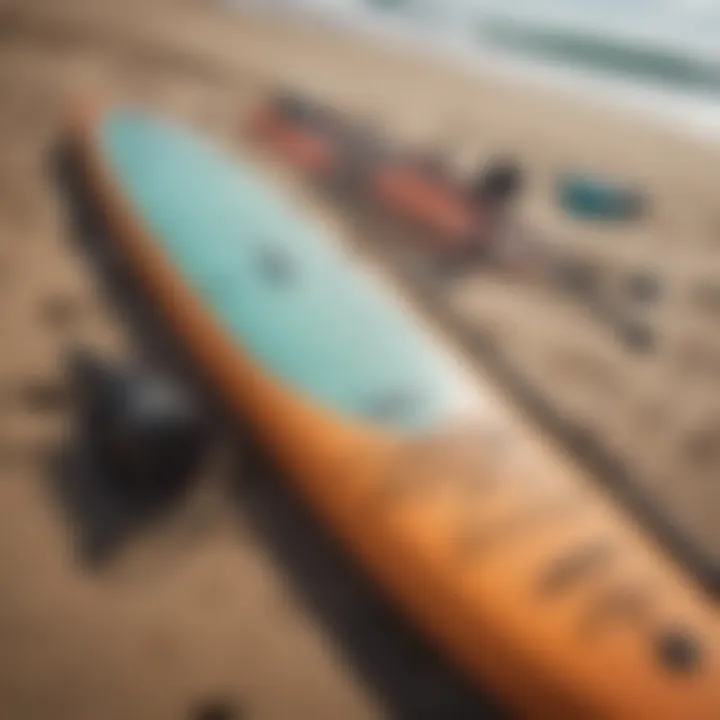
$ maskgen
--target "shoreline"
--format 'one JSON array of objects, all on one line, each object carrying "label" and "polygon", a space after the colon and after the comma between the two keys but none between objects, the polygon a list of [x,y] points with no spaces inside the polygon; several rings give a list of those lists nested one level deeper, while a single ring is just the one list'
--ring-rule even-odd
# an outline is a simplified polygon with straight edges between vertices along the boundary
[{"label": "shoreline", "polygon": [[685,138],[720,146],[720,86],[718,98],[713,100],[709,95],[678,87],[663,89],[660,85],[646,84],[630,76],[611,75],[580,66],[571,66],[558,60],[504,51],[501,47],[484,46],[470,37],[453,37],[424,33],[399,21],[397,17],[373,18],[371,12],[326,12],[315,9],[292,6],[269,6],[257,0],[213,0],[223,11],[256,13],[270,17],[277,22],[293,22],[302,26],[343,33],[349,37],[399,47],[412,54],[426,54],[434,61],[451,69],[475,73],[485,81],[492,80],[513,85],[517,92],[536,90],[557,96],[564,102],[575,102],[609,114],[624,116],[627,121],[645,123],[652,128]]}]

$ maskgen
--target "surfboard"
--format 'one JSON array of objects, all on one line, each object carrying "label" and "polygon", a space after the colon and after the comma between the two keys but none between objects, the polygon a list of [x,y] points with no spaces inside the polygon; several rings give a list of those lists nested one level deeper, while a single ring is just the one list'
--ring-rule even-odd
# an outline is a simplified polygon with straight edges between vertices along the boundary
[{"label": "surfboard", "polygon": [[181,126],[135,110],[89,106],[79,108],[70,122],[73,144],[110,234],[183,343],[238,416],[250,420],[291,481],[382,588],[461,670],[480,684],[490,685],[510,706],[531,718],[720,718],[720,641],[716,608],[692,580],[614,501],[530,429],[481,379],[473,382],[423,325],[411,319],[332,242],[247,166]]}]

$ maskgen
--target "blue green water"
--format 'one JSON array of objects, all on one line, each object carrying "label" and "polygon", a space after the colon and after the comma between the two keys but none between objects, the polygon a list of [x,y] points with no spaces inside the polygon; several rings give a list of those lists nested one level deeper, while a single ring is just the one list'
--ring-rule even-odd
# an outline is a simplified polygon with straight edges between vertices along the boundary
[{"label": "blue green water", "polygon": [[559,86],[589,100],[624,107],[685,130],[698,131],[716,139],[720,136],[720,0],[501,0],[281,0],[223,0],[229,3],[281,10],[289,16],[318,19],[341,27],[434,52],[483,71]]},{"label": "blue green water", "polygon": [[466,393],[454,366],[419,327],[409,321],[400,306],[357,270],[351,260],[256,179],[251,169],[237,164],[219,150],[182,128],[135,112],[125,111],[109,115],[101,129],[101,146],[125,193],[184,279],[199,294],[239,347],[243,348],[278,377],[322,405],[362,420],[404,431],[422,431],[443,424]]},{"label": "blue green water", "polygon": [[479,24],[478,33],[481,40],[528,57],[543,58],[564,63],[571,66],[632,79],[661,87],[673,88],[720,97],[720,60],[713,61],[683,48],[644,43],[627,38],[604,35],[585,29],[542,27],[503,20],[493,19]]},{"label": "blue green water", "polygon": [[515,0],[511,3],[501,0],[364,0],[365,5],[377,12],[404,18],[410,24],[419,22],[423,16],[431,16],[457,36],[471,28],[480,46],[499,50],[538,61],[547,60],[570,68],[583,69],[616,78],[631,79],[641,84],[718,96],[720,92],[720,4],[714,0]]}]

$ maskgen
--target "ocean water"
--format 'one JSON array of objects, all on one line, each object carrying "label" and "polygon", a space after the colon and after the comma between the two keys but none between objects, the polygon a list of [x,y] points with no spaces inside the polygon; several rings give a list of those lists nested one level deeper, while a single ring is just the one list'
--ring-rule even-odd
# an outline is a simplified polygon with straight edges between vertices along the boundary
[{"label": "ocean water", "polygon": [[680,129],[698,132],[720,141],[720,0],[229,0],[235,4],[247,4],[341,26],[347,29],[384,36],[395,42],[409,42],[478,68],[506,74],[508,78],[550,84],[604,103],[617,103]]}]

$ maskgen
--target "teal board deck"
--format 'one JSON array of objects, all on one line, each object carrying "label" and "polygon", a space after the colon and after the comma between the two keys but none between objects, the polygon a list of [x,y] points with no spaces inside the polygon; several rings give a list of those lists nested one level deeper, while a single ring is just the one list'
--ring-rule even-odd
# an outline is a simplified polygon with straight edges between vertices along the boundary
[{"label": "teal board deck", "polygon": [[187,129],[136,111],[122,110],[107,115],[98,129],[101,153],[127,199],[183,281],[198,295],[236,345],[280,380],[316,403],[359,420],[405,432],[420,432],[442,426],[469,392],[454,364],[428,333],[409,319],[399,304],[356,268],[342,250],[261,181],[251,169]]}]

